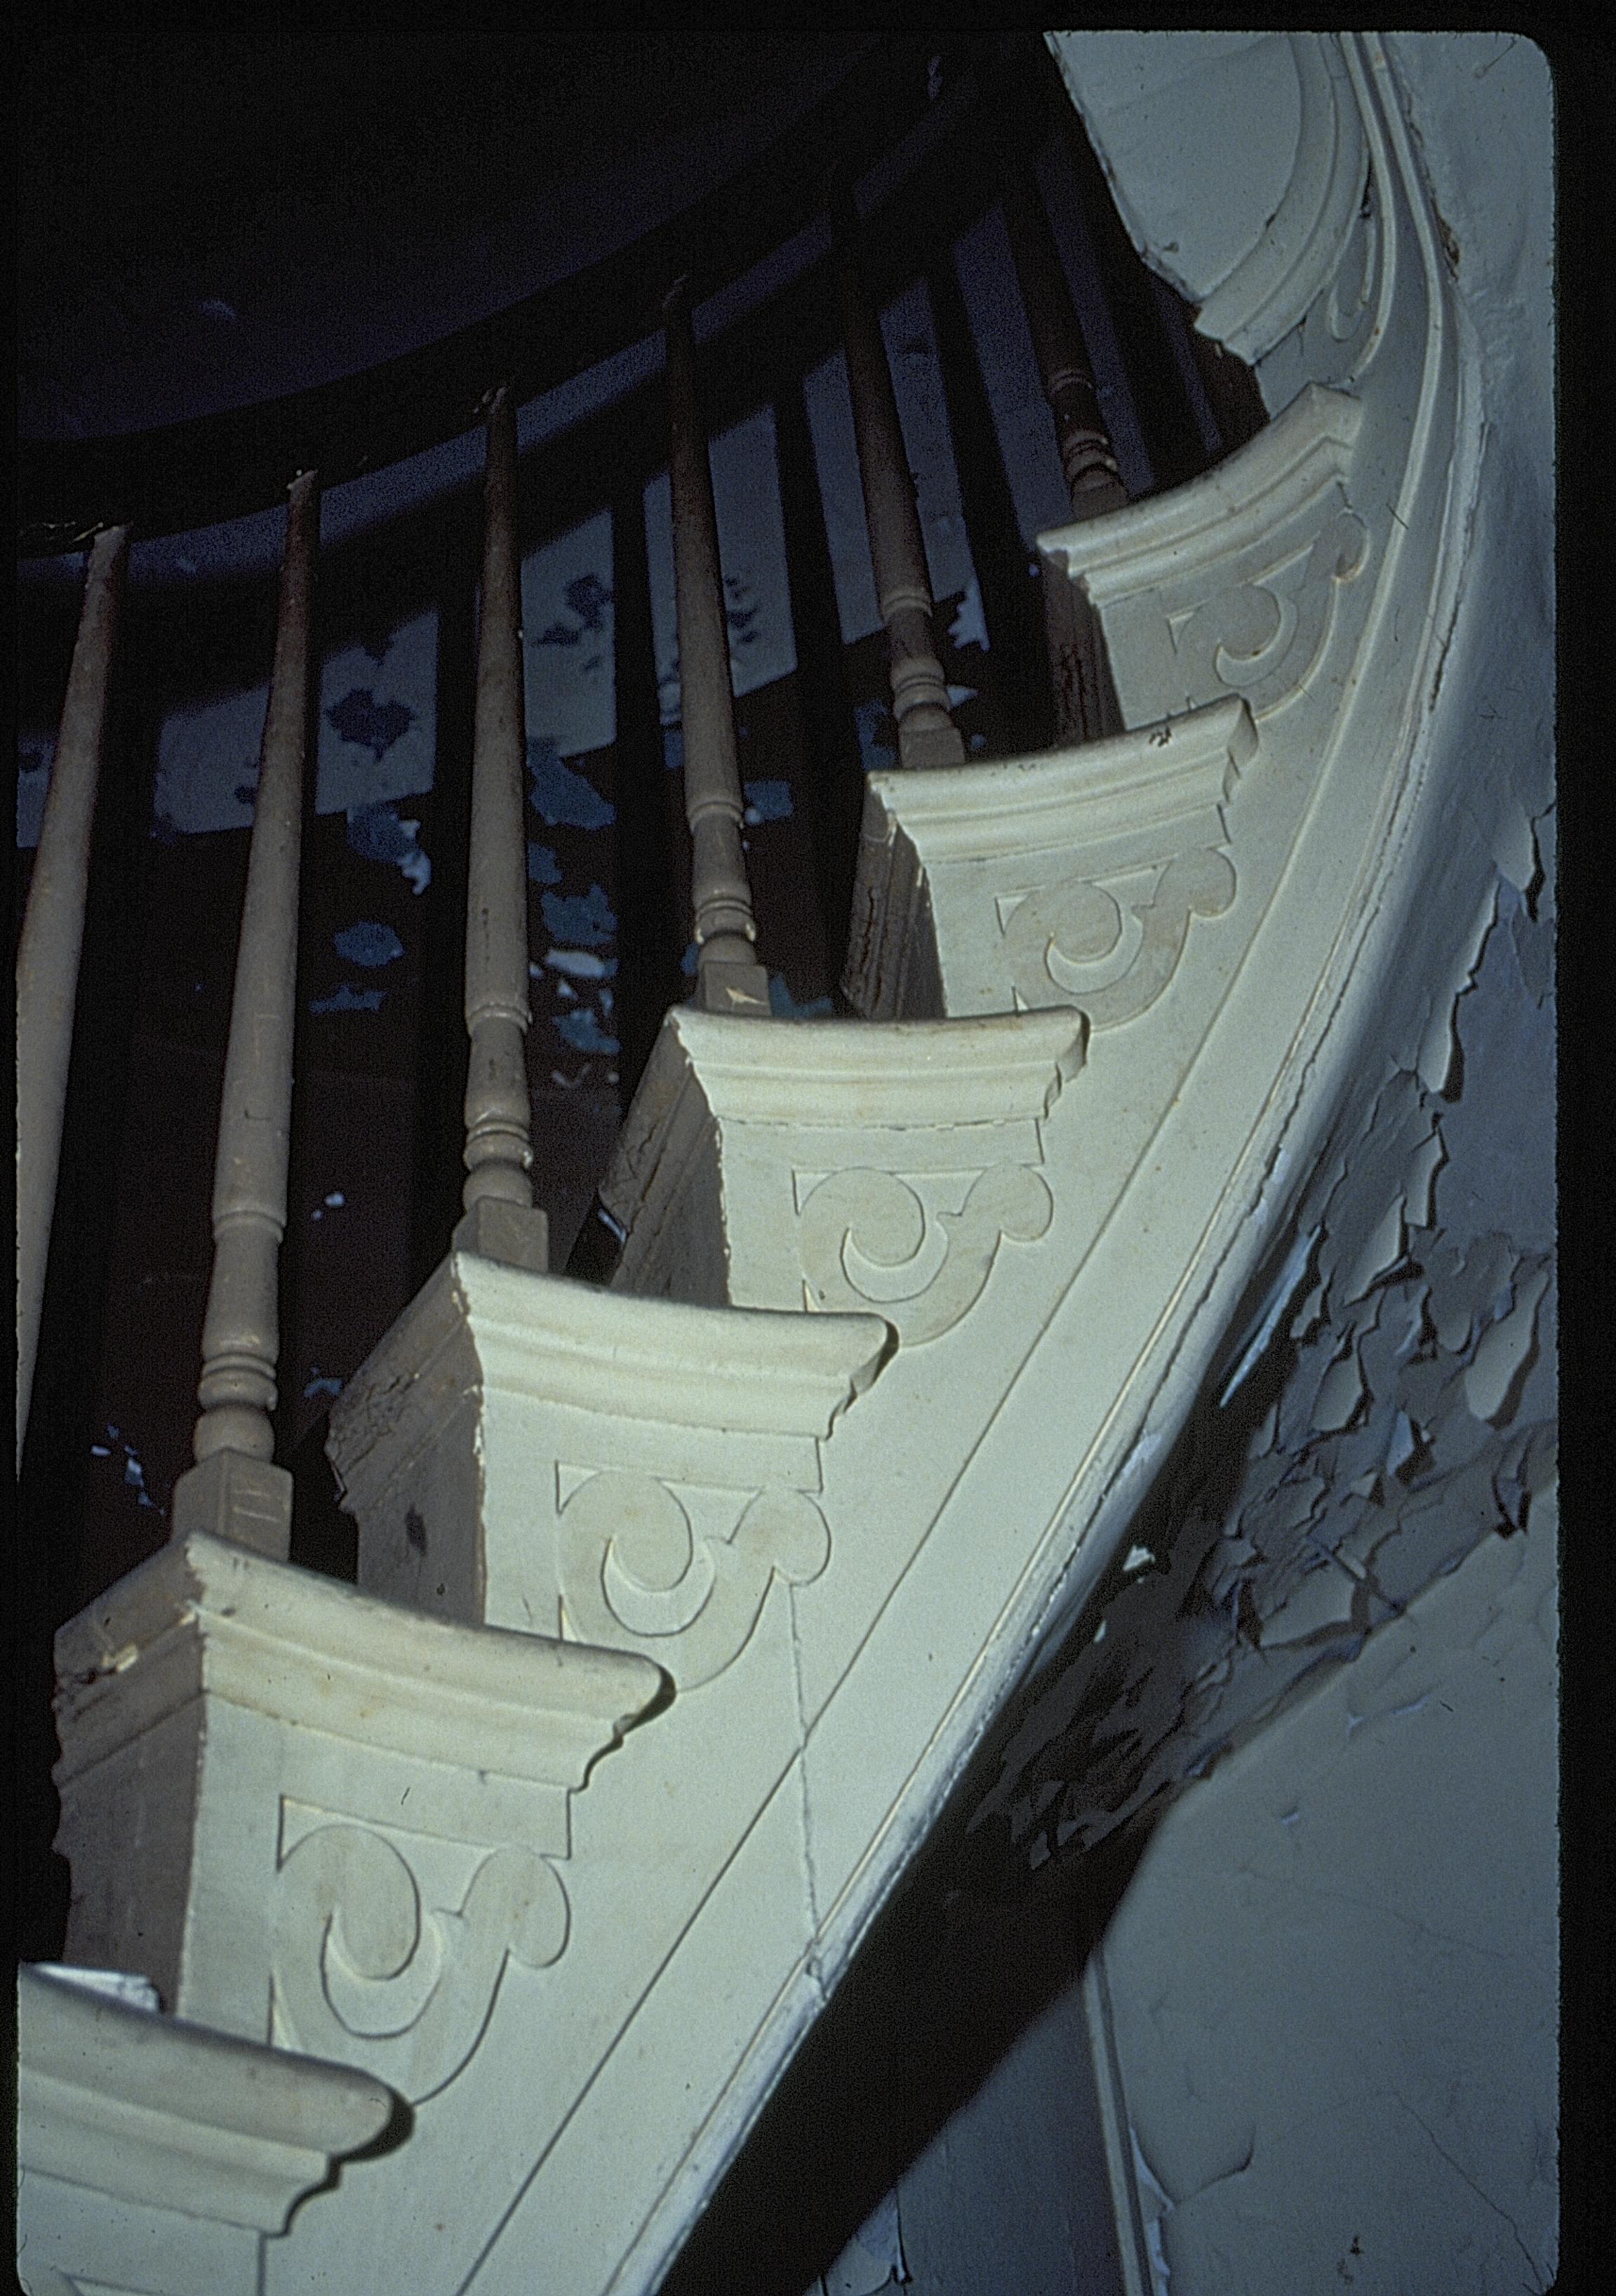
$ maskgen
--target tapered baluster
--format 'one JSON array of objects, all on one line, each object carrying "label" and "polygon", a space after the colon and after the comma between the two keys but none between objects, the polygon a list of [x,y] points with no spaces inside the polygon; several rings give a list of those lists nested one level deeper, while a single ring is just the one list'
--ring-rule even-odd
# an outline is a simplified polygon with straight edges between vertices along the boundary
[{"label": "tapered baluster", "polygon": [[1095,379],[1070,289],[1040,202],[1013,162],[1004,170],[1000,193],[1011,247],[1045,393],[1049,403],[1074,518],[1083,521],[1127,505],[1128,496],[1100,407]]},{"label": "tapered baluster", "polygon": [[693,842],[693,936],[698,948],[698,999],[706,1010],[765,1015],[769,1010],[767,973],[755,959],[756,928],[742,837],[743,803],[733,705],[726,615],[708,447],[696,392],[694,351],[686,281],[680,280],[665,297],[670,437],[670,475],[685,806]]},{"label": "tapered baluster", "polygon": [[85,591],[19,950],[17,978],[17,1123],[18,1301],[17,1447],[19,1466],[28,1417],[56,1188],[84,925],[90,849],[105,736],[111,663],[129,540],[127,527],[116,527],[97,535],[90,553]]},{"label": "tapered baluster", "polygon": [[915,496],[879,320],[865,287],[858,258],[858,220],[849,187],[833,181],[830,196],[846,354],[861,478],[878,603],[889,643],[889,666],[900,767],[941,767],[964,761],[964,743],[950,715],[947,688],[933,627],[933,601]]},{"label": "tapered baluster", "polygon": [[465,1101],[464,1213],[455,1232],[455,1246],[543,1271],[547,1260],[546,1218],[532,1208],[530,1110],[524,1045],[529,1021],[526,853],[523,783],[525,738],[519,569],[515,522],[516,456],[514,407],[504,386],[488,401],[484,532],[473,750],[467,914],[464,1013],[471,1046]]},{"label": "tapered baluster", "polygon": [[274,660],[263,737],[228,1038],[213,1193],[214,1265],[204,1323],[194,1466],[174,1487],[173,1535],[207,1530],[283,1560],[291,1544],[291,1477],[273,1463],[278,1350],[277,1258],[285,1226],[291,1115],[300,847],[310,695],[312,587],[319,525],[318,477],[305,472],[291,483]]}]

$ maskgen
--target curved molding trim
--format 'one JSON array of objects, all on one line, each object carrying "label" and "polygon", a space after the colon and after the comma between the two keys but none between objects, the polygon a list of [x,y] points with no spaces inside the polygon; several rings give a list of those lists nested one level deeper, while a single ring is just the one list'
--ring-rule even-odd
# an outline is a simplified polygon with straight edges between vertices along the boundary
[{"label": "curved molding trim", "polygon": [[55,1775],[62,1784],[206,1692],[288,1727],[315,1728],[347,1742],[416,1759],[576,1790],[592,1764],[659,1695],[660,1674],[644,1659],[433,1619],[199,1533],[171,1543],[66,1625],[57,1636],[58,1717],[64,1751]]},{"label": "curved molding trim", "polygon": [[478,1374],[491,1386],[598,1416],[716,1430],[824,1438],[837,1417],[874,1380],[889,1343],[886,1327],[868,1316],[809,1324],[801,1317],[762,1311],[742,1315],[664,1300],[630,1298],[584,1283],[520,1269],[459,1252],[441,1269],[352,1381],[331,1413],[331,1449],[357,1511],[363,1511],[373,1482],[367,1429],[373,1422],[395,1427],[399,1386],[424,1376],[445,1334],[473,1329]]},{"label": "curved molding trim", "polygon": [[1294,168],[1282,201],[1255,247],[1207,298],[1196,319],[1197,330],[1253,365],[1301,321],[1317,296],[1335,276],[1364,193],[1367,165],[1366,135],[1348,71],[1334,37],[1295,32],[1288,36],[1300,95],[1300,119]]},{"label": "curved molding trim", "polygon": [[995,859],[1031,851],[1106,842],[1219,805],[1232,794],[1238,774],[1257,751],[1257,734],[1243,699],[1234,697],[1098,742],[1024,758],[927,773],[874,772],[868,776],[866,808],[875,834],[882,823],[901,826],[925,865]]},{"label": "curved molding trim", "polygon": [[22,2169],[122,2200],[270,2233],[282,2231],[297,2200],[326,2180],[334,2162],[373,2142],[393,2117],[398,2099],[381,2081],[351,2068],[260,2046],[153,2012],[129,2007],[24,1964],[18,1971],[20,2160]]},{"label": "curved molding trim", "polygon": [[1062,1088],[1082,1067],[1084,1033],[1070,1015],[1029,1015],[851,1026],[844,1021],[749,1023],[678,1006],[669,1016],[667,1027],[686,1058],[716,1118],[751,1124],[832,1128],[849,1136],[849,1160],[857,1163],[859,1130],[964,1126],[1033,1119],[1048,1115]]}]

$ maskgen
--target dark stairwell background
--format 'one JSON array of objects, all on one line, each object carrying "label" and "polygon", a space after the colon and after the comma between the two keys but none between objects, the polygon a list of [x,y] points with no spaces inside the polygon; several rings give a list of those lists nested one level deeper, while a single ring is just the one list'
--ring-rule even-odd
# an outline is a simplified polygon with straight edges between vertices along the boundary
[{"label": "dark stairwell background", "polygon": [[[938,628],[969,750],[992,758],[1045,745],[1053,729],[1033,537],[1069,514],[996,206],[991,152],[1011,101],[1068,269],[1129,491],[1178,484],[1244,439],[1262,418],[1250,378],[1193,338],[1183,305],[1137,261],[1038,39],[495,37],[467,29],[426,43],[270,25],[116,36],[36,16],[26,25],[21,150],[21,431],[62,453],[326,385],[357,378],[567,282],[667,226],[816,116],[865,86],[890,92],[890,188],[867,234],[939,597]],[[23,1954],[60,1952],[68,1876],[51,1851],[50,1633],[163,1540],[171,1483],[187,1462],[210,1246],[207,1208],[282,521],[273,510],[222,525],[136,528],[95,842],[61,1183],[22,1490]],[[295,1559],[351,1575],[351,1538],[322,1453],[326,1405],[440,1258],[458,1205],[464,1047],[461,996],[481,441],[473,430],[392,472],[327,495],[317,601],[324,660],[316,804],[306,824],[293,1163],[283,1284],[281,1454],[299,1477]],[[524,412],[521,505],[528,657],[534,1173],[557,1265],[589,1266],[591,1197],[664,1009],[686,991],[688,855],[680,807],[660,348],[644,325]],[[754,892],[777,1011],[843,1010],[838,987],[864,773],[893,746],[826,266],[794,257],[783,227],[779,291],[722,332],[701,368],[726,558]],[[1095,1865],[1076,1908],[927,1868],[885,1922],[674,2284],[800,2289],[1082,1956],[1137,1846]],[[18,920],[77,615],[80,554],[42,554],[35,538],[20,585]],[[799,2162],[789,2206],[768,2164],[781,2144]],[[797,225],[817,228],[816,187],[804,166]]]}]

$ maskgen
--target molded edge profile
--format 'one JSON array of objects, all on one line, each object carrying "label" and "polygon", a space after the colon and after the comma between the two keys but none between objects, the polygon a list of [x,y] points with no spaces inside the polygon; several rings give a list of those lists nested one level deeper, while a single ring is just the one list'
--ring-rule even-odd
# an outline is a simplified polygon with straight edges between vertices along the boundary
[{"label": "molded edge profile", "polygon": [[677,1040],[716,1118],[744,1123],[828,1129],[856,1135],[862,1128],[904,1130],[1034,1120],[1048,1116],[1064,1084],[1079,1073],[1086,1052],[1087,1023],[1070,1010],[947,1020],[852,1024],[839,1020],[757,1024],[680,1007],[669,1016],[669,1033]]},{"label": "molded edge profile", "polygon": [[1300,111],[1295,165],[1281,204],[1257,244],[1207,297],[1195,319],[1196,331],[1253,365],[1300,323],[1338,266],[1365,186],[1368,147],[1346,65],[1333,35],[1287,34],[1299,84]]},{"label": "molded edge profile", "polygon": [[[669,1300],[641,1298],[461,1256],[455,1270],[488,1384],[593,1414],[720,1431],[828,1437],[836,1420],[874,1381],[890,1349],[890,1330],[877,1315],[812,1316],[784,1310],[696,1307]],[[748,1028],[753,1024],[712,1019],[709,1026]]]},{"label": "molded edge profile", "polygon": [[[444,1263],[349,1382],[332,1411],[329,1448],[353,1512],[363,1513],[375,1492],[394,1480],[412,1451],[396,1439],[396,1398],[414,1388],[456,1338],[466,1336],[485,1382],[594,1415],[723,1431],[827,1436],[837,1416],[870,1386],[888,1352],[890,1332],[879,1317],[861,1316],[809,1317],[778,1311],[705,1308],[628,1295],[456,1252]],[[441,1414],[424,1403],[419,1412],[422,1441],[440,1432]],[[366,1423],[374,1417],[381,1431],[367,1440]]]},{"label": "molded edge profile", "polygon": [[298,2200],[327,2179],[334,2162],[365,2147],[382,2133],[398,2107],[393,2090],[357,2070],[253,2043],[111,1999],[23,1964],[18,1970],[19,2157],[22,2169],[127,2201],[272,2234],[283,2231]]},{"label": "molded edge profile", "polygon": [[1258,734],[1246,702],[1237,694],[1113,737],[1029,758],[928,773],[874,773],[868,779],[866,834],[885,839],[893,823],[914,844],[923,868],[935,863],[977,862],[1046,848],[1107,841],[1220,805],[1232,795],[1239,772],[1257,752]]},{"label": "molded edge profile", "polygon": [[1352,397],[1308,381],[1282,414],[1221,463],[1183,487],[1086,522],[1059,528],[1038,537],[1038,548],[1051,575],[1078,582],[1096,607],[1153,590],[1170,578],[1180,583],[1196,570],[1237,555],[1348,475],[1363,417],[1362,403]]},{"label": "molded edge profile", "polygon": [[414,1759],[573,1789],[662,1692],[661,1670],[642,1657],[493,1628],[467,1627],[421,1613],[199,1533],[169,1545],[64,1626],[56,1637],[59,1728],[64,1751],[54,1775],[62,1784],[205,1692],[281,1722]]}]

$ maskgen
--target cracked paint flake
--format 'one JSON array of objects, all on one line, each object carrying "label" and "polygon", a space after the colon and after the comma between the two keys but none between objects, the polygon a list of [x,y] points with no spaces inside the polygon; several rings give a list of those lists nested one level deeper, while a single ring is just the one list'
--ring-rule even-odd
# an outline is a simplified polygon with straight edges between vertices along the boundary
[{"label": "cracked paint flake", "polygon": [[[1552,1108],[1552,1019],[1539,956],[1554,938],[1547,899],[1534,916],[1513,884],[1495,879],[1452,980],[1437,1081],[1399,1068],[1356,1109],[1319,1156],[1251,1327],[1165,1463],[1140,1444],[1118,1480],[1157,1472],[1135,1521],[1132,1544],[1160,1560],[1111,1581],[1103,1642],[1079,1620],[1072,1649],[1044,1647],[1004,1731],[1003,1774],[970,1817],[985,1855],[997,1826],[1029,1861],[1079,1855],[1258,1729],[1319,1672],[1354,1660],[1368,1636],[1494,1530],[1510,1535],[1527,1525],[1554,1476],[1552,1167],[1546,1110]],[[1490,1152],[1490,1127],[1501,1103],[1519,1111],[1511,1155]]]}]

